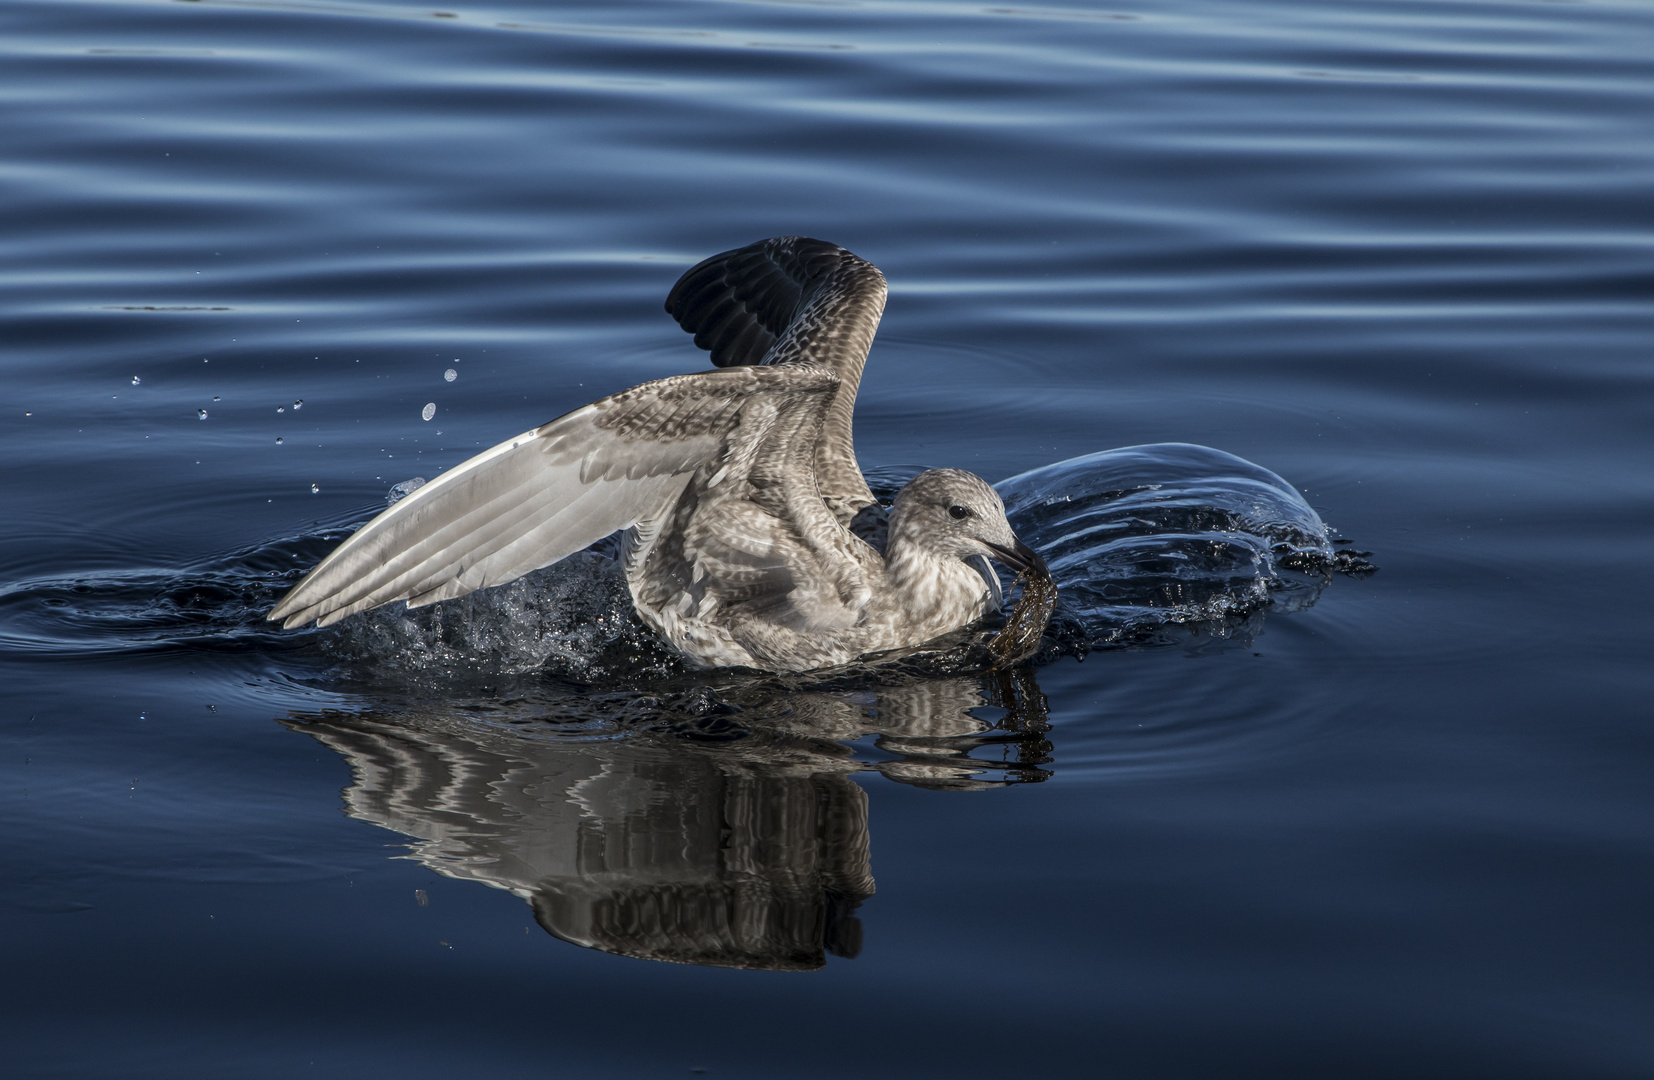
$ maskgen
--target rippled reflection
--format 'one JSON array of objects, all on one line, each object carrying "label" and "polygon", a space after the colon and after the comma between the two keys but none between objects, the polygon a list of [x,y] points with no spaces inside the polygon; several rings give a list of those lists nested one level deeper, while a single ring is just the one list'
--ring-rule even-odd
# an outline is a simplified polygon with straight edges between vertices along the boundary
[{"label": "rippled reflection", "polygon": [[1051,755],[1044,698],[1029,671],[872,687],[801,688],[774,681],[688,688],[652,696],[555,695],[534,701],[301,716],[285,721],[344,756],[354,776],[344,798],[350,815],[412,837],[411,856],[438,873],[507,889],[527,901],[544,930],[574,944],[636,958],[747,969],[810,970],[823,966],[827,954],[854,958],[862,946],[858,907],[873,893],[867,796],[852,774],[874,769],[899,782],[955,791],[1045,779]]}]

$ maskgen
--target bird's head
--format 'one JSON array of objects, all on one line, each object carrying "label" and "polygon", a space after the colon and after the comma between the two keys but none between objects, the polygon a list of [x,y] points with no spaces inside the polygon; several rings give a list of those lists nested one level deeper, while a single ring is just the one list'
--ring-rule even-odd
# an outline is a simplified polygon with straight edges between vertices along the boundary
[{"label": "bird's head", "polygon": [[1020,540],[1010,527],[1002,500],[988,483],[972,473],[954,469],[933,469],[920,474],[899,491],[891,515],[891,536],[919,545],[932,553],[966,559],[981,555],[998,561],[1020,572],[1031,571],[1046,578],[1050,575],[1043,558]]}]

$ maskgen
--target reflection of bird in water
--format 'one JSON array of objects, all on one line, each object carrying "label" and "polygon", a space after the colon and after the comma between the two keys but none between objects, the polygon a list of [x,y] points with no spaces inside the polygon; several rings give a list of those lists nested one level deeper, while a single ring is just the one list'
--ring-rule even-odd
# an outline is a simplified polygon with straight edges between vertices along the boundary
[{"label": "reflection of bird in water", "polygon": [[537,742],[351,718],[310,722],[301,728],[346,757],[356,776],[346,796],[350,814],[418,838],[414,855],[437,872],[509,889],[528,901],[545,930],[574,944],[638,958],[730,967],[804,971],[822,966],[824,950],[854,956],[861,932],[852,912],[874,889],[868,862],[865,793],[841,771],[816,773],[758,769],[640,740]]},{"label": "reflection of bird in water", "polygon": [[857,386],[886,298],[885,280],[876,268],[836,245],[785,236],[714,256],[686,272],[669,295],[667,308],[721,369],[649,382],[582,408],[477,455],[401,500],[341,544],[269,613],[287,625],[322,624],[399,599],[417,607],[509,581],[626,529],[625,570],[633,601],[644,620],[696,664],[801,671],[843,664],[865,655],[922,644],[977,620],[996,602],[998,586],[986,558],[1048,578],[1043,560],[1012,533],[1000,498],[986,482],[964,471],[943,469],[919,474],[894,499],[882,552],[865,538],[879,532],[881,512],[857,465],[850,429]]},{"label": "reflection of bird in water", "polygon": [[[412,855],[437,873],[505,888],[526,900],[547,932],[578,945],[643,959],[769,970],[808,970],[822,966],[826,955],[855,956],[861,944],[857,905],[873,894],[866,795],[851,775],[870,766],[897,780],[928,787],[975,788],[995,783],[983,775],[1001,769],[1008,779],[1041,779],[1028,757],[1044,761],[1042,698],[1026,672],[1000,678],[1024,683],[1006,696],[997,683],[955,678],[845,693],[806,693],[758,683],[726,690],[726,700],[709,710],[700,691],[660,703],[651,718],[632,712],[620,738],[572,738],[558,733],[577,709],[599,707],[582,696],[516,709],[504,723],[430,710],[373,715],[325,714],[289,722],[347,758],[354,777],[344,796],[350,815],[413,837]],[[698,739],[697,717],[709,713],[754,719],[742,739]],[[846,744],[871,733],[888,761],[857,762]],[[971,714],[992,701],[1029,715],[997,726]],[[969,750],[993,747],[1006,736],[1018,762],[974,761]]]}]

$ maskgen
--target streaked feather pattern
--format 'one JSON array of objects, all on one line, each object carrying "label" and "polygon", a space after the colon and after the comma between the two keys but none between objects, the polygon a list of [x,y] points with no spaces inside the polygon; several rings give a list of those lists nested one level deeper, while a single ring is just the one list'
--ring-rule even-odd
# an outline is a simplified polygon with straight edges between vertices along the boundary
[{"label": "streaked feather pattern", "polygon": [[710,351],[715,366],[776,365],[807,362],[830,367],[842,383],[827,416],[814,462],[822,497],[840,521],[848,524],[862,508],[876,503],[857,464],[852,433],[854,407],[860,379],[885,306],[887,287],[883,274],[871,264],[837,245],[807,237],[787,236],[768,239],[710,257],[684,273],[667,297],[666,309],[695,339],[696,346]]},{"label": "streaked feather pattern", "polygon": [[998,600],[995,579],[966,561],[990,557],[1044,573],[1043,563],[1013,536],[997,494],[980,478],[954,470],[930,470],[904,488],[888,518],[889,540],[882,555],[847,527],[875,503],[856,462],[850,429],[856,389],[885,301],[885,282],[879,270],[834,244],[783,236],[714,256],[685,273],[666,302],[668,309],[711,355],[718,369],[649,382],[588,405],[472,457],[387,509],[328,555],[268,615],[292,627],[315,621],[320,625],[400,599],[413,608],[513,580],[625,529],[625,573],[639,615],[691,660],[702,665],[804,670],[846,663],[869,653],[916,645],[965,625]]},{"label": "streaked feather pattern", "polygon": [[[819,416],[837,385],[836,375],[817,367],[799,365],[781,369],[745,368],[672,377],[643,385],[591,404],[482,452],[412,492],[345,541],[295,587],[269,614],[293,627],[313,620],[325,626],[347,615],[400,599],[419,606],[513,580],[661,512],[679,497],[700,469],[727,456],[732,443],[760,446],[776,417],[812,401]],[[726,484],[747,478],[729,475]]]}]

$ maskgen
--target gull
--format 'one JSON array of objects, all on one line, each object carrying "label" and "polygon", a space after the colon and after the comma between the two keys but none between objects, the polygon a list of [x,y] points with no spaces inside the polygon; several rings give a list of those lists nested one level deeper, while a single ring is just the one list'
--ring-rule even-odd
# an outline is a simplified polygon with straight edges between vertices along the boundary
[{"label": "gull", "polygon": [[787,235],[712,256],[686,271],[668,295],[666,309],[711,357],[715,369],[648,382],[585,406],[482,452],[413,491],[347,538],[276,604],[267,617],[292,628],[314,621],[320,626],[398,600],[411,609],[509,582],[624,530],[623,567],[640,618],[695,666],[807,672],[919,645],[969,625],[1000,605],[999,584],[985,558],[1050,581],[1043,559],[1015,536],[998,494],[982,478],[954,468],[923,471],[898,493],[885,521],[854,457],[852,417],[860,377],[886,301],[886,280],[874,265],[825,241]]}]

